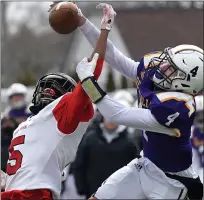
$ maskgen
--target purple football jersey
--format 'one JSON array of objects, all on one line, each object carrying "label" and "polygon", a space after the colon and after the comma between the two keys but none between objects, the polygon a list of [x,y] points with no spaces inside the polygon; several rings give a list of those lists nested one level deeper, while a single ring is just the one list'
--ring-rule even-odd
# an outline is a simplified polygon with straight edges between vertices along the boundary
[{"label": "purple football jersey", "polygon": [[191,132],[191,127],[193,123],[195,115],[195,103],[194,98],[190,95],[178,92],[168,92],[160,89],[156,89],[152,81],[148,78],[147,74],[148,68],[148,64],[153,56],[158,56],[161,52],[154,52],[143,57],[138,68],[136,81],[137,87],[139,105],[144,108],[149,109],[159,123],[164,126],[169,128],[176,129],[179,131],[178,137],[174,137],[167,135],[159,133],[144,131],[143,136],[144,156],[151,160],[151,161],[161,169],[166,172],[178,172],[189,168],[192,163],[192,147],[190,138]]}]

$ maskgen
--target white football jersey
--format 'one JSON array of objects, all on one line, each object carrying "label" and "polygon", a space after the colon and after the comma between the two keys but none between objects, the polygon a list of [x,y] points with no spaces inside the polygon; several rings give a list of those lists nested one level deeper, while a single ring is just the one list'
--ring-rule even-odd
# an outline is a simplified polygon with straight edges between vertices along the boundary
[{"label": "white football jersey", "polygon": [[[69,117],[68,118],[70,110],[66,110],[68,103],[63,100],[64,96],[59,98],[47,106],[36,115],[29,118],[24,122],[20,124],[14,132],[13,139],[9,148],[10,156],[8,161],[7,170],[8,176],[5,190],[20,190],[45,189],[50,189],[53,194],[53,198],[59,198],[61,187],[62,176],[61,175],[64,168],[74,159],[77,148],[80,141],[89,124],[88,120],[84,122],[80,122],[73,132],[69,133],[63,133],[60,128],[60,126],[64,125],[63,130],[66,130],[66,126],[70,126]],[[54,109],[58,116],[57,118],[53,111]],[[60,118],[64,123],[58,123]],[[74,113],[75,116],[79,114]],[[59,106],[59,113],[58,109]]]}]

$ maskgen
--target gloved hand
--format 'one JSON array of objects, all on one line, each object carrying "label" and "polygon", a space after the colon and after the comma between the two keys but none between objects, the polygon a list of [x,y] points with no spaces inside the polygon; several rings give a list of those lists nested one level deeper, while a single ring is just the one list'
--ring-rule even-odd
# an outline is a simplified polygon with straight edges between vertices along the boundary
[{"label": "gloved hand", "polygon": [[112,27],[114,21],[115,15],[116,17],[116,12],[114,10],[111,5],[105,3],[101,3],[95,8],[101,9],[99,8],[103,8],[103,17],[101,23],[101,29],[109,30],[110,31]]},{"label": "gloved hand", "polygon": [[76,68],[76,73],[77,73],[80,80],[82,81],[87,78],[90,77],[94,76],[94,72],[96,67],[98,58],[99,58],[99,54],[97,53],[95,53],[91,62],[88,61],[88,58],[84,58],[81,62],[79,62]]}]

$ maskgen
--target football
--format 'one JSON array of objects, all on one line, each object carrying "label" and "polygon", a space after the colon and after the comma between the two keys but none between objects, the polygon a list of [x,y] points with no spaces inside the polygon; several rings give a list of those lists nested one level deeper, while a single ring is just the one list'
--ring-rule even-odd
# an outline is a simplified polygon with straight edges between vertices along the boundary
[{"label": "football", "polygon": [[79,23],[78,10],[77,6],[74,3],[70,2],[61,2],[57,4],[51,9],[49,16],[49,23],[53,30],[60,34],[67,34],[71,33],[76,29],[77,29]]}]

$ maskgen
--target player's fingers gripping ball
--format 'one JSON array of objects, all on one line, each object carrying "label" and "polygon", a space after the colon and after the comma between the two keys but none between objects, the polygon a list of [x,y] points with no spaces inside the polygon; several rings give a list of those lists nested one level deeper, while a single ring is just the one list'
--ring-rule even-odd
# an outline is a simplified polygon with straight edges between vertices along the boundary
[{"label": "player's fingers gripping ball", "polygon": [[49,22],[52,29],[58,33],[63,34],[67,34],[71,33],[75,30],[77,29],[79,22],[79,16],[83,15],[82,14],[81,11],[77,6],[77,5],[71,2],[57,2],[59,3],[54,3],[52,4],[50,9],[49,10],[50,14],[49,15]]}]

